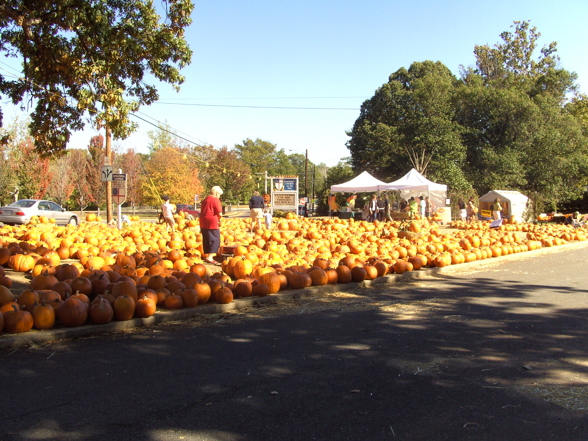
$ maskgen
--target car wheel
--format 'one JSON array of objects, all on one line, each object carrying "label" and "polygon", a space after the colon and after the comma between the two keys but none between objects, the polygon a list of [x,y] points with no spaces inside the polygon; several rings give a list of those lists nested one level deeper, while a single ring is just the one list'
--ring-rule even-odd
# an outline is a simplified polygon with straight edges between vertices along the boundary
[{"label": "car wheel", "polygon": [[72,216],[69,220],[68,223],[70,225],[78,226],[78,222],[76,218]]}]

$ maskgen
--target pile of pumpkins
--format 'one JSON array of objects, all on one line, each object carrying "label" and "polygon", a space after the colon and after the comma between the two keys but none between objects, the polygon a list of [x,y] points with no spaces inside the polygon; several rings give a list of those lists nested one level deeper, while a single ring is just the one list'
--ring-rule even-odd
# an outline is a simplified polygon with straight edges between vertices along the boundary
[{"label": "pile of pumpkins", "polygon": [[[250,221],[245,219],[224,219],[221,234],[223,248],[231,251],[231,256],[222,261],[220,271],[214,272],[202,262],[202,238],[198,226],[184,223],[182,229],[173,234],[162,225],[138,221],[121,229],[90,221],[77,226],[34,225],[0,228],[0,332],[25,332],[33,328],[41,330],[57,326],[78,326],[88,323],[102,324],[115,320],[150,317],[158,309],[176,309],[214,302],[222,304],[231,302],[235,297],[265,296],[284,290],[339,283],[360,282],[393,273],[399,274],[427,267],[442,267],[586,239],[588,232],[585,227],[576,229],[568,226],[538,226],[527,224],[510,224],[500,229],[488,229],[488,223],[453,223],[454,230],[443,230],[425,220],[406,222],[370,222],[352,220],[299,218],[291,214],[275,222],[272,229],[260,229],[250,233]],[[10,290],[12,282],[3,267],[30,274],[30,286],[17,296]]]}]

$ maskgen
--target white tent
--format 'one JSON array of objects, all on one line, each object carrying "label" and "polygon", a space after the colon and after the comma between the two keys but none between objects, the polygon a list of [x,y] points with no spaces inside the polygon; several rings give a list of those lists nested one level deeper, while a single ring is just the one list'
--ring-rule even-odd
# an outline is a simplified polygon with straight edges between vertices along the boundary
[{"label": "white tent", "polygon": [[377,191],[381,189],[380,187],[388,184],[385,183],[371,176],[366,170],[359,175],[351,180],[345,183],[340,184],[331,186],[331,193],[340,192],[368,192]]},{"label": "white tent", "polygon": [[406,199],[413,197],[427,196],[433,202],[439,213],[443,213],[443,222],[449,222],[451,219],[450,207],[446,207],[447,185],[435,183],[422,176],[417,170],[413,168],[406,175],[399,179],[390,183],[380,186],[379,190],[395,190],[400,191],[402,199]]},{"label": "white tent", "polygon": [[499,198],[502,208],[502,217],[508,219],[513,219],[519,222],[524,222],[524,213],[527,207],[528,197],[517,191],[497,190],[492,190],[479,198],[479,206],[480,212],[491,212],[491,206],[496,198]]}]

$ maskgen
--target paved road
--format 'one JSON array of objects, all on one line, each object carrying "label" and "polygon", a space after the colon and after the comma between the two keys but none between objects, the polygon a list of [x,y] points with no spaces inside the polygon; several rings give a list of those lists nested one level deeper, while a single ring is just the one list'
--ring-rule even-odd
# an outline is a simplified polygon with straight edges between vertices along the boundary
[{"label": "paved road", "polygon": [[586,275],[587,247],[577,250],[500,263],[492,260],[487,267],[385,287],[370,288],[297,300],[237,313],[202,317],[185,323],[167,324],[141,330],[0,352],[0,440],[201,440],[212,441],[273,440],[565,440],[588,440],[588,279]]}]

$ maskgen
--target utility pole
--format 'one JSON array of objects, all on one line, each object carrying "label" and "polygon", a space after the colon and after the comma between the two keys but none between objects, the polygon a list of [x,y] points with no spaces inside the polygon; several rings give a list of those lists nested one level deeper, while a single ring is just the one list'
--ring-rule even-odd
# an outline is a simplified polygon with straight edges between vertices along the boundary
[{"label": "utility pole", "polygon": [[305,197],[308,198],[308,149],[306,149],[305,154]]},{"label": "utility pole", "polygon": [[[106,181],[106,204],[107,218],[107,222],[109,225],[113,218],[112,207],[112,181]],[[109,125],[106,125],[106,131],[105,154],[105,164],[107,160],[109,164],[112,165],[112,153],[111,148],[112,134]]]}]

